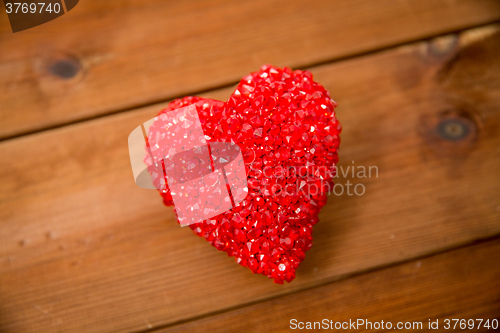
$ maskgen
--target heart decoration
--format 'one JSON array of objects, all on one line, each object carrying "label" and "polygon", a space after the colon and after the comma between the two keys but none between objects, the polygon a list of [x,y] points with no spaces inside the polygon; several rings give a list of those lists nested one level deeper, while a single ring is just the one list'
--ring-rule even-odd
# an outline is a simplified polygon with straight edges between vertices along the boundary
[{"label": "heart decoration", "polygon": [[[313,81],[311,72],[265,65],[260,70],[243,78],[227,102],[223,102],[199,97],[187,97],[173,101],[160,114],[191,105],[196,106],[203,131],[208,142],[232,142],[241,147],[248,181],[248,196],[234,208],[205,221],[189,225],[191,229],[217,249],[235,257],[236,262],[254,272],[273,278],[276,283],[291,282],[295,277],[295,270],[305,257],[305,252],[312,247],[312,228],[318,221],[318,213],[327,200],[327,193],[332,190],[338,156],[340,125],[335,116],[334,109],[337,105],[324,87]],[[174,205],[169,187],[164,186],[160,193],[166,206]],[[148,137],[154,137],[162,128],[153,124],[149,130]],[[167,182],[163,175],[156,173],[152,183]]]}]

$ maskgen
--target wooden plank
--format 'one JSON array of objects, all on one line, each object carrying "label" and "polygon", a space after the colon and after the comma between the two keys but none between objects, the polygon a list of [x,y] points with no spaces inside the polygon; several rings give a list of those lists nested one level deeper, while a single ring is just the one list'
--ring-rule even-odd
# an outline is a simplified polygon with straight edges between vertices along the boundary
[{"label": "wooden plank", "polygon": [[[500,318],[500,241],[496,240],[370,273],[305,291],[173,327],[157,332],[289,332],[291,328],[307,327],[307,321],[314,328],[314,322],[319,322],[317,329],[334,329],[337,322],[351,331],[386,331],[390,327],[395,330],[399,322],[410,326],[412,331],[429,331],[429,320],[438,325],[439,331],[461,331],[459,323],[453,330],[455,323],[451,319],[475,319],[479,318],[492,320]],[[478,331],[479,322],[475,322],[474,331],[490,332],[495,330],[482,327]],[[357,327],[358,319],[363,320]],[[444,330],[449,324],[451,329]]]},{"label": "wooden plank", "polygon": [[15,34],[11,33],[6,15],[0,15],[0,119],[0,139],[159,101],[236,82],[244,75],[266,63],[299,67],[373,50],[392,45],[500,20],[500,5],[497,0],[418,0],[410,1],[374,0],[308,1],[262,0],[246,2],[228,0],[170,1],[115,0],[111,1],[81,1],[71,12],[49,23]]},{"label": "wooden plank", "polygon": [[[139,188],[134,184],[127,150],[127,136],[138,124],[151,118],[163,105],[158,105],[15,139],[0,143],[0,251],[0,330],[20,332],[31,331],[136,331],[164,325],[334,281],[344,276],[451,248],[500,233],[499,172],[498,158],[500,146],[499,75],[497,55],[500,50],[497,26],[467,32],[459,37],[452,35],[313,69],[315,78],[327,87],[340,105],[338,115],[343,124],[341,166],[378,166],[379,178],[355,179],[348,175],[338,181],[342,184],[362,182],[367,190],[363,196],[331,195],[314,230],[314,244],[298,271],[296,280],[287,285],[275,285],[265,277],[254,275],[192,234],[190,229],[177,227],[171,208],[163,207],[157,193]],[[448,141],[436,134],[436,124],[452,117],[465,125],[469,133],[462,140]],[[227,89],[209,93],[213,98],[226,99],[231,92]],[[458,132],[454,126],[442,135],[454,135]]]}]

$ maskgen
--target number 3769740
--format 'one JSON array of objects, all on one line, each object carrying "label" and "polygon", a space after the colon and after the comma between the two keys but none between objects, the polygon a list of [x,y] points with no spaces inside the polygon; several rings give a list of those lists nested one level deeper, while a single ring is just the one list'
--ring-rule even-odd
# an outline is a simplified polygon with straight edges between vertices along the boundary
[{"label": "number 3769740", "polygon": [[464,329],[490,329],[497,330],[499,326],[498,320],[493,318],[490,322],[490,319],[468,319],[470,320],[462,319],[444,319],[444,329],[454,329],[454,330],[459,328],[463,330]]},{"label": "number 3769740", "polygon": [[6,11],[8,14],[15,13],[23,13],[25,14],[32,13],[30,14],[46,12],[50,13],[55,12],[53,13],[58,13],[61,11],[61,7],[59,3],[6,3]]}]

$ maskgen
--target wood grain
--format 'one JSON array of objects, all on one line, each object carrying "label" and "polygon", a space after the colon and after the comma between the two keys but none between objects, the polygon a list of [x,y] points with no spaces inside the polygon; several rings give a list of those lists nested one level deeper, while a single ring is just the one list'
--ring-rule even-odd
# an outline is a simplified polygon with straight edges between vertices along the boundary
[{"label": "wood grain", "polygon": [[[459,324],[453,329],[455,322],[450,323],[451,329],[445,330],[446,324],[445,319],[472,319],[481,318],[490,320],[500,318],[500,241],[496,240],[381,270],[294,294],[263,302],[236,310],[159,331],[165,332],[287,332],[299,322],[304,322],[300,325],[306,328],[307,322],[321,322],[327,319],[326,329],[338,322],[342,325],[345,321],[350,331],[360,331],[373,332],[388,331],[387,326],[389,321],[394,329],[400,323],[416,328],[408,331],[429,331],[429,320],[438,324],[439,330],[449,332],[462,331]],[[359,326],[349,326],[349,320],[356,322],[359,318],[365,321]],[[477,330],[477,321],[475,332],[491,332],[496,330],[482,327]],[[383,320],[385,329],[375,329]]]},{"label": "wood grain", "polygon": [[500,3],[496,0],[415,0],[411,1],[375,0],[306,1],[262,0],[247,2],[227,0],[172,1],[156,0],[81,1],[72,11],[53,21],[35,28],[14,34],[10,30],[6,14],[0,16],[0,139],[159,101],[236,82],[244,75],[257,69],[265,63],[301,67],[385,47],[495,21],[500,19]]},{"label": "wood grain", "polygon": [[[139,188],[134,184],[127,150],[127,135],[139,124],[155,115],[164,104],[156,105],[7,141],[0,143],[0,301],[0,330],[7,332],[105,331],[128,332],[166,325],[331,282],[349,275],[456,247],[500,233],[499,171],[500,141],[500,72],[498,68],[499,37],[497,25],[452,35],[311,69],[316,77],[339,103],[338,116],[344,127],[341,151],[341,166],[378,166],[378,177],[355,179],[350,175],[338,180],[339,184],[363,183],[366,189],[364,196],[331,195],[314,230],[314,244],[298,271],[296,280],[286,286],[275,285],[265,277],[254,275],[192,234],[190,229],[177,227],[171,208],[163,207],[157,193]],[[459,140],[448,140],[436,128],[450,119],[463,123],[468,133]],[[230,88],[207,93],[212,98],[227,99]]]}]

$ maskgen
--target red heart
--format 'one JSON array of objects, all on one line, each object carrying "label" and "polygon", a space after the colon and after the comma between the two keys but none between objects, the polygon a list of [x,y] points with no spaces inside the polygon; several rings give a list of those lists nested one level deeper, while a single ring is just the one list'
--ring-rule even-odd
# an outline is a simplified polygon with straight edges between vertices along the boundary
[{"label": "red heart", "polygon": [[[318,222],[318,214],[322,206],[326,203],[328,191],[332,189],[338,158],[339,135],[341,127],[334,114],[335,103],[325,88],[313,81],[311,72],[264,66],[260,70],[243,78],[227,102],[223,102],[197,97],[187,97],[173,101],[160,114],[192,104],[196,106],[207,141],[235,142],[241,147],[248,177],[249,194],[238,206],[209,220],[190,225],[196,234],[203,237],[219,250],[227,252],[229,256],[234,256],[237,262],[257,273],[267,275],[277,283],[293,280],[298,266],[305,257],[305,252],[312,247],[312,226]],[[168,186],[166,191],[160,191],[166,205],[174,205]],[[155,132],[163,130],[153,125],[150,129],[149,136],[154,138]],[[159,184],[161,174],[152,181]]]}]

